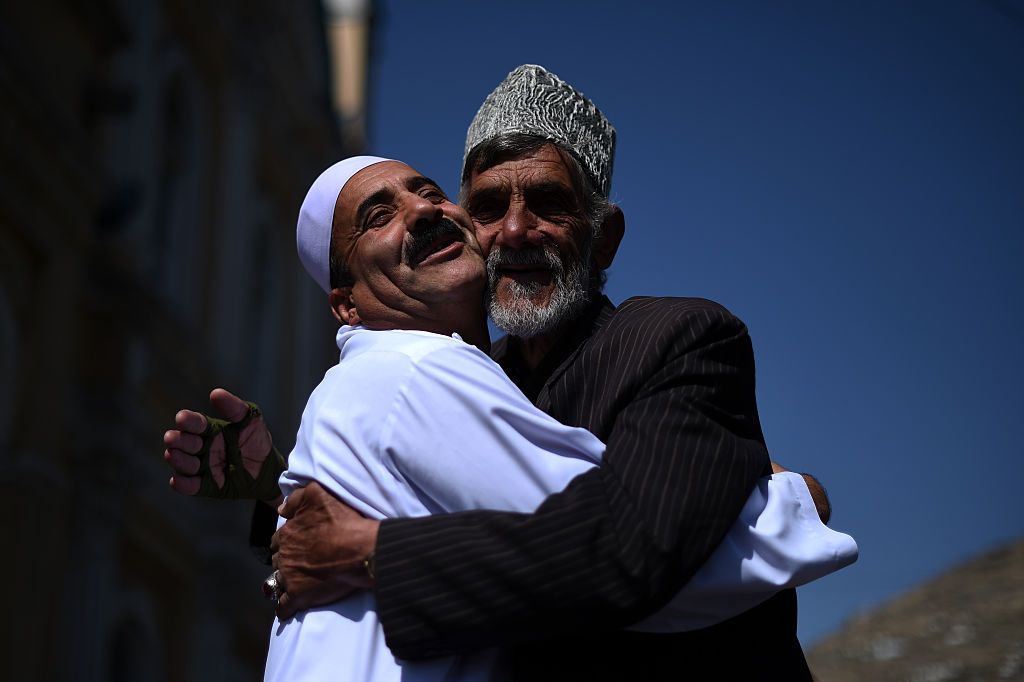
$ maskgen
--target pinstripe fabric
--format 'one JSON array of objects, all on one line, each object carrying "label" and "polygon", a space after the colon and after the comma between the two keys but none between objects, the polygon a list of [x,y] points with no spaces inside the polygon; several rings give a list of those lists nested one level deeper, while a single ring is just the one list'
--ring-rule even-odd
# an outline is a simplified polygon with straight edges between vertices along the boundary
[{"label": "pinstripe fabric", "polygon": [[[654,636],[612,632],[656,610],[694,573],[729,529],[758,477],[770,469],[755,403],[753,354],[745,326],[719,305],[702,299],[632,298],[614,310],[606,299],[594,318],[577,325],[566,346],[552,351],[560,360],[535,398],[537,405],[564,423],[589,429],[608,444],[603,466],[580,476],[531,515],[478,511],[424,518],[384,520],[377,544],[377,604],[389,646],[398,657],[419,658],[540,637],[555,639],[509,650],[524,679],[537,677],[540,670],[530,667],[554,651],[565,661],[587,660],[605,673],[635,650],[679,673],[675,651],[695,656],[713,649],[721,637],[707,632]],[[774,647],[795,644],[795,610],[790,624],[773,623],[781,633],[752,632],[765,624],[761,618],[715,626],[730,637],[752,637]],[[509,365],[508,344],[499,342],[494,353]],[[788,602],[774,605],[788,613],[796,604]],[[564,636],[584,632],[578,641]]]}]

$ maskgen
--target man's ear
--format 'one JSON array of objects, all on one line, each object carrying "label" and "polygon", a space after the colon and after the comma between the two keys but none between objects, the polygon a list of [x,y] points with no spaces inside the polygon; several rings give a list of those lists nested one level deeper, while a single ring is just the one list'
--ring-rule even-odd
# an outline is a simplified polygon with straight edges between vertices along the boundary
[{"label": "man's ear", "polygon": [[594,241],[593,248],[594,259],[602,270],[607,269],[611,265],[624,234],[625,225],[623,213],[619,207],[612,205],[601,227],[600,236]]},{"label": "man's ear", "polygon": [[331,290],[329,294],[329,302],[333,315],[341,324],[352,325],[356,325],[360,323],[359,315],[352,294],[352,287],[340,287]]}]

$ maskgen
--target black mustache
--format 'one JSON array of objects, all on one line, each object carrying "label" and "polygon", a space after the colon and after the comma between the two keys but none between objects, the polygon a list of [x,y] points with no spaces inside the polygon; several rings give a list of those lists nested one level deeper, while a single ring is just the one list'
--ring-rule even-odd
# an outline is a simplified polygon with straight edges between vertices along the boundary
[{"label": "black mustache", "polygon": [[428,255],[427,251],[436,240],[453,234],[460,241],[464,241],[465,239],[462,231],[456,223],[447,217],[442,217],[435,223],[417,230],[412,233],[411,237],[404,246],[404,260],[414,268]]}]

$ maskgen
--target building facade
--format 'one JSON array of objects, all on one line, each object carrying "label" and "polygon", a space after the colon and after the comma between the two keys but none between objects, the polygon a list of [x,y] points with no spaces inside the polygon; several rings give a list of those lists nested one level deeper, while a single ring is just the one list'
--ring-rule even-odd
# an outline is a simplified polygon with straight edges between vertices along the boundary
[{"label": "building facade", "polygon": [[[221,385],[263,404],[282,450],[289,449],[307,395],[336,357],[334,328],[322,293],[300,269],[293,242],[297,207],[317,173],[340,156],[362,151],[369,13],[363,2],[343,16],[348,34],[364,42],[342,47],[337,10],[314,1],[70,0],[6,3],[0,8],[0,494],[8,501],[4,536],[12,543],[6,572],[8,624],[0,638],[0,680],[257,680],[261,675],[273,609],[259,596],[267,568],[255,562],[247,545],[250,505],[181,498],[168,488],[161,438],[179,408],[205,409],[210,388]],[[339,114],[338,84],[359,73]],[[352,16],[364,23],[353,35]]]}]

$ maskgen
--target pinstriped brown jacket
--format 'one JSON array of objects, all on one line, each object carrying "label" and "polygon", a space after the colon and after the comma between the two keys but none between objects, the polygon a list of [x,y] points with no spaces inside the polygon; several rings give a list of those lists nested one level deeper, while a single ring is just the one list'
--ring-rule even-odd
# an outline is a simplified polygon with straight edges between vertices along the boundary
[{"label": "pinstriped brown jacket", "polygon": [[758,478],[771,470],[756,408],[753,353],[745,325],[717,303],[693,298],[631,298],[616,309],[605,297],[578,322],[535,372],[518,366],[515,340],[501,339],[491,354],[539,407],[566,424],[587,428],[608,444],[602,466],[579,476],[532,514],[478,511],[422,518],[384,520],[377,544],[377,605],[389,647],[400,658],[416,659],[501,644],[509,667],[522,679],[808,679],[796,634],[795,592],[789,591],[724,624],[692,633],[654,635],[618,631],[665,603],[703,563],[734,521]]}]

